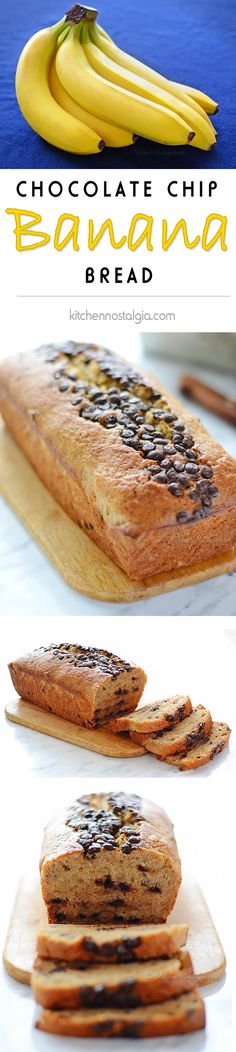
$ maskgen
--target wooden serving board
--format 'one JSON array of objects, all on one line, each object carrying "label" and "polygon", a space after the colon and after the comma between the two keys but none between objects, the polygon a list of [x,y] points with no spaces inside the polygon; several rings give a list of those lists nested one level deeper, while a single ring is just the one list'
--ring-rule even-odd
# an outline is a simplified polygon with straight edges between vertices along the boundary
[{"label": "wooden serving board", "polygon": [[6,717],[11,721],[31,729],[62,740],[100,754],[113,757],[131,757],[145,754],[145,749],[133,743],[128,736],[117,735],[105,728],[89,729],[81,727],[65,719],[49,713],[29,702],[17,698],[8,703],[5,709]]},{"label": "wooden serving board", "polygon": [[[181,886],[174,909],[168,919],[168,923],[187,923],[189,927],[189,933],[187,947],[191,955],[193,966],[199,985],[212,983],[218,979],[224,974],[226,966],[225,955],[206,903],[199,887],[193,878],[187,876]],[[47,923],[46,910],[42,900],[40,888],[39,877],[34,874],[29,874],[22,877],[17,893],[10,922],[3,954],[3,963],[9,975],[20,982],[29,984],[36,947],[37,930],[40,925]]]},{"label": "wooden serving board", "polygon": [[221,575],[231,572],[236,568],[236,549],[230,551],[220,558],[213,559],[204,564],[198,564],[183,570],[177,569],[169,573],[152,576],[139,581],[131,580],[67,515],[47,490],[3,424],[0,422],[0,490],[16,514],[64,579],[66,583],[79,592],[97,600],[107,602],[132,602],[139,599],[157,595]]}]

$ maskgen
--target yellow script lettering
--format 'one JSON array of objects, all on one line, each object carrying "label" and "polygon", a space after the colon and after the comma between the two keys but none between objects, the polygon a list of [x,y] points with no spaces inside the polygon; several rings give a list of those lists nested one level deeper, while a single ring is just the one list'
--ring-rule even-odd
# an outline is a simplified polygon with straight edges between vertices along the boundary
[{"label": "yellow script lettering", "polygon": [[[75,251],[79,251],[78,237],[79,225],[79,217],[68,213],[63,213],[59,218],[57,222],[55,231],[54,240],[54,246],[56,250],[61,251],[68,243],[72,239],[73,248]],[[65,220],[72,220],[72,225],[68,232],[60,243],[59,239],[61,230]]]},{"label": "yellow script lettering", "polygon": [[101,240],[106,230],[108,230],[110,239],[111,246],[115,249],[122,247],[126,241],[126,236],[123,236],[117,243],[115,239],[112,220],[109,218],[104,221],[100,229],[96,235],[94,235],[94,221],[91,219],[89,219],[88,235],[88,246],[91,251],[95,250],[94,249]]},{"label": "yellow script lettering", "polygon": [[167,220],[164,219],[162,222],[162,247],[163,251],[167,251],[170,246],[173,242],[177,235],[180,230],[182,230],[184,243],[188,249],[193,249],[198,244],[200,240],[200,236],[198,234],[192,242],[190,242],[188,236],[186,220],[181,218],[176,224],[172,232],[168,238],[168,232]]},{"label": "yellow script lettering", "polygon": [[[44,232],[30,229],[38,222],[42,222],[42,216],[39,214],[31,211],[7,208],[5,213],[14,215],[16,223],[13,233],[15,234],[16,240],[16,250],[20,252],[39,248],[50,242],[50,236]],[[41,240],[26,245],[22,244],[22,236],[36,237]],[[32,217],[27,223],[21,223],[21,217],[23,216]]]},{"label": "yellow script lettering", "polygon": [[[207,218],[204,227],[202,239],[202,247],[205,251],[209,251],[219,239],[222,252],[223,251],[227,251],[228,246],[227,246],[225,241],[227,225],[227,217],[215,213],[211,213]],[[207,244],[207,239],[208,233],[210,229],[211,224],[214,220],[219,222],[219,227],[214,235]]]},{"label": "yellow script lettering", "polygon": [[[127,243],[130,250],[134,251],[140,246],[142,242],[146,240],[146,246],[148,251],[152,251],[153,247],[151,239],[152,234],[153,218],[145,214],[140,213],[133,216],[130,226]],[[135,232],[136,224],[140,221],[144,221],[145,225],[144,229],[133,243],[133,237]]]}]

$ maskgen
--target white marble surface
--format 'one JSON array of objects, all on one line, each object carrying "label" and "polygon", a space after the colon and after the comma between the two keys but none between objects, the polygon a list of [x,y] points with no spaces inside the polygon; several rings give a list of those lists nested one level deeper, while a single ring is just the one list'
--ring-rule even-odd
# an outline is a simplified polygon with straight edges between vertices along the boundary
[{"label": "white marble surface", "polygon": [[[236,615],[236,602],[235,573],[224,576],[157,597],[129,604],[116,604],[97,602],[75,592],[64,582],[4,500],[0,496],[0,612],[7,614],[19,613],[24,609],[33,614],[44,614],[45,610],[53,614],[59,613],[95,615],[123,616],[156,615]],[[164,359],[157,358],[152,354],[143,355],[140,337],[129,331],[125,345],[126,356],[156,373],[172,392],[178,393],[178,379],[183,367]],[[202,421],[215,437],[232,455],[236,456],[236,430],[206,411],[193,405],[193,412],[201,417]],[[236,399],[236,380],[232,376],[204,371],[194,368],[194,372]],[[113,327],[113,335],[104,334],[104,341],[116,350],[119,350],[119,338]],[[43,328],[38,335],[39,342],[45,338],[45,332]],[[47,329],[46,340],[52,338]],[[53,339],[59,338],[54,329]],[[87,333],[88,339],[93,337]],[[64,332],[59,337],[63,338]]]},{"label": "white marble surface", "polygon": [[[233,901],[232,875],[231,826],[229,808],[225,808],[220,785],[210,782],[206,796],[203,782],[189,785],[187,795],[182,782],[176,783],[174,795],[170,783],[148,782],[141,779],[138,784],[134,782],[131,789],[163,805],[174,822],[177,840],[184,872],[191,870],[201,887],[211,912],[228,960],[227,974],[222,980],[201,990],[206,1004],[207,1024],[206,1031],[193,1035],[158,1040],[159,1052],[180,1052],[184,1045],[185,1052],[223,1052],[231,1052],[231,1019],[230,994],[232,905]],[[70,801],[88,788],[87,781],[71,779],[66,784],[59,780],[50,781],[25,778],[25,783],[19,787],[17,794],[13,782],[9,785],[8,807],[3,818],[2,835],[8,846],[8,866],[0,867],[0,892],[4,907],[0,920],[0,938],[3,945],[18,882],[23,870],[37,868],[43,826],[51,812],[60,805]],[[53,1037],[37,1033],[33,1027],[35,1012],[30,989],[11,979],[2,971],[0,978],[0,1025],[1,1049],[7,1052],[73,1052],[71,1039]],[[90,784],[90,791],[106,789],[130,791],[130,781],[97,779]],[[132,1052],[134,1041],[116,1040],[115,1047],[119,1052]],[[140,1052],[153,1052],[158,1043],[153,1040],[139,1042]],[[99,1042],[95,1043],[98,1051],[114,1052],[114,1041]],[[76,1043],[82,1052],[94,1052],[94,1041],[81,1041]],[[225,882],[225,855],[228,859],[227,876],[227,895],[224,894]],[[225,790],[230,793],[230,783],[226,777]]]},{"label": "white marble surface", "polygon": [[[81,618],[54,617],[45,617],[0,619],[0,649],[1,735],[2,761],[8,779],[8,769],[14,770],[14,778],[20,784],[29,771],[41,777],[64,777],[81,775],[89,779],[93,777],[95,769],[98,777],[110,776],[112,771],[115,777],[173,779],[186,782],[207,780],[222,784],[225,772],[229,774],[235,767],[236,757],[235,688],[236,633],[230,626],[227,633],[221,623],[209,620],[191,622],[187,619],[175,622],[171,618],[162,622],[152,618],[140,618],[135,623],[135,633],[133,618],[99,619],[93,617],[86,621]],[[38,646],[61,641],[78,641],[84,645],[95,645],[104,647],[140,664],[145,669],[148,678],[143,697],[144,703],[178,693],[190,694],[193,705],[202,704],[210,709],[213,719],[227,722],[233,730],[228,748],[210,764],[194,772],[181,773],[176,769],[158,761],[150,754],[127,759],[106,757],[14,724],[3,718],[6,703],[16,697],[7,668],[7,662]]]}]

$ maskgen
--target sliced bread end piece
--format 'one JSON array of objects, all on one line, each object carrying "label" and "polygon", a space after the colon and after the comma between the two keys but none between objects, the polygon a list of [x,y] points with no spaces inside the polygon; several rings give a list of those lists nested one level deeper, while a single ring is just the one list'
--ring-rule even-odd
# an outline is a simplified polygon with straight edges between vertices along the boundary
[{"label": "sliced bread end piece", "polygon": [[76,1011],[43,1009],[36,1023],[36,1028],[42,1031],[59,1035],[79,1037],[105,1038],[118,1036],[139,1038],[168,1036],[197,1031],[205,1027],[205,1010],[204,1003],[198,991],[194,991],[168,1000],[161,1004],[131,1009],[116,1009],[116,1011],[100,1010],[88,1010]]},{"label": "sliced bread end piece", "polygon": [[182,771],[194,769],[204,765],[213,760],[216,755],[220,754],[227,745],[230,737],[231,731],[228,725],[224,723],[213,722],[211,731],[207,740],[180,755],[169,755],[165,760],[168,764],[177,766]]}]

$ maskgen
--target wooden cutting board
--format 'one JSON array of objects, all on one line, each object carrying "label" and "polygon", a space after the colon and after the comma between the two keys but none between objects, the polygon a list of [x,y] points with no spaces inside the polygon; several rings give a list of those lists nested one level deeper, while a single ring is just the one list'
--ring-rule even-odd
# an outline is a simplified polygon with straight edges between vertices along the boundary
[{"label": "wooden cutting board", "polygon": [[126,758],[145,754],[145,749],[133,743],[128,736],[116,735],[105,728],[91,729],[83,728],[66,720],[47,712],[28,702],[17,698],[8,703],[5,709],[6,717],[13,722],[34,730],[106,756]]},{"label": "wooden cutting board", "polygon": [[[189,933],[187,947],[191,955],[193,966],[199,985],[204,985],[214,982],[224,974],[226,966],[225,955],[207,905],[203,897],[200,889],[193,877],[186,877],[182,883],[174,909],[168,919],[168,923],[187,923],[189,927]],[[10,922],[3,954],[3,963],[9,975],[20,982],[29,984],[31,972],[36,950],[36,942],[37,930],[41,923],[47,923],[45,907],[42,900],[40,888],[39,877],[33,873],[22,877],[17,893]]]},{"label": "wooden cutting board", "polygon": [[0,490],[14,511],[66,582],[70,586],[79,592],[97,600],[107,602],[132,602],[139,599],[153,596],[203,581],[220,575],[229,573],[236,569],[236,549],[227,553],[223,557],[211,560],[204,564],[198,564],[183,570],[175,570],[168,574],[161,574],[146,578],[137,582],[132,580],[118,567],[112,561],[67,515],[47,490],[1,421],[0,424]]}]

